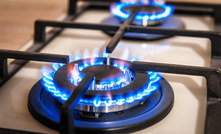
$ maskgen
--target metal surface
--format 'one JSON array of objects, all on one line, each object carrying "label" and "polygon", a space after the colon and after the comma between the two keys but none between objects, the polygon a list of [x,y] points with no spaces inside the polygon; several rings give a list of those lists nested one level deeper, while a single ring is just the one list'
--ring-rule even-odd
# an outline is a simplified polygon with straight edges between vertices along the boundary
[{"label": "metal surface", "polygon": [[70,97],[62,106],[60,110],[60,123],[59,121],[60,127],[60,134],[75,134],[74,119],[74,110],[77,105],[79,100],[83,97],[84,93],[85,93],[92,82],[94,77],[93,74],[87,73],[89,74],[86,74],[82,81],[80,83],[74,91]]},{"label": "metal surface", "polygon": [[88,105],[90,104],[86,105],[77,105],[76,108],[78,110],[87,112],[98,113],[104,113],[117,112],[126,110],[134,107],[139,105],[147,99],[149,97],[145,97],[145,98],[141,100],[137,100],[132,103],[127,103],[121,106],[112,103],[112,106],[106,107],[108,106],[100,106],[99,108],[92,106]]},{"label": "metal surface", "polygon": [[[166,4],[177,6],[184,7],[186,7],[186,9],[180,8],[182,9],[177,8],[175,11],[175,13],[179,13],[194,14],[194,13],[199,14],[210,14],[214,16],[215,24],[220,24],[221,22],[220,13],[221,15],[221,5],[219,4],[215,4],[201,3],[185,2],[166,2]],[[212,9],[212,11],[210,10],[195,10],[194,12],[194,8],[208,8]],[[189,7],[193,7],[192,10],[190,9],[189,8]]]},{"label": "metal surface", "polygon": [[0,133],[3,134],[44,134],[42,133],[32,132],[26,131],[14,130],[12,129],[0,128]]},{"label": "metal surface", "polygon": [[148,71],[152,71],[168,73],[182,74],[193,75],[202,76],[206,78],[207,82],[207,109],[205,127],[205,134],[220,134],[221,130],[217,125],[220,123],[221,115],[220,116],[221,110],[221,72],[219,68],[198,67],[194,66],[186,66],[182,65],[166,64],[159,63],[141,62],[137,62],[137,61],[132,63],[132,68],[136,70]]},{"label": "metal surface", "polygon": [[193,75],[202,76],[206,78],[207,80],[207,85],[208,97],[210,97],[221,98],[221,72],[219,68],[200,67],[193,66],[189,66],[170,64],[155,63],[149,62],[140,62],[136,61],[132,63],[132,67],[134,70],[149,71],[161,72],[168,73],[182,74]]},{"label": "metal surface", "polygon": [[90,88],[92,90],[96,90],[96,78],[94,76],[93,81]]},{"label": "metal surface", "polygon": [[80,116],[88,118],[99,118],[100,114],[101,113],[93,113],[80,111],[78,112]]},{"label": "metal surface", "polygon": [[110,57],[108,56],[106,61],[106,65],[110,65],[111,64],[110,61]]},{"label": "metal surface", "polygon": [[129,28],[128,26],[128,32],[146,33],[158,34],[173,35],[179,36],[196,37],[209,38],[211,40],[212,54],[212,59],[215,56],[219,57],[220,59],[221,55],[221,34],[220,32],[204,31],[190,30],[172,29],[167,29],[143,27],[134,26],[130,26]]}]

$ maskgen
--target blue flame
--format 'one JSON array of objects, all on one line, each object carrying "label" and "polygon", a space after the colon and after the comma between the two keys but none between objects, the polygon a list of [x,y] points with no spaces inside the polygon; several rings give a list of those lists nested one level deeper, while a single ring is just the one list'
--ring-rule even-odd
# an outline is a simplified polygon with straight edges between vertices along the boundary
[{"label": "blue flame", "polygon": [[[151,3],[150,4],[150,5],[155,6],[156,6],[160,7],[164,9],[164,12],[162,12],[155,14],[144,14],[138,13],[135,17],[134,19],[137,20],[143,20],[144,18],[148,21],[150,20],[152,21],[157,20],[161,20],[167,18],[172,15],[173,11],[174,10],[172,6],[166,5],[165,4],[157,5],[153,2]],[[130,13],[123,11],[122,9],[129,6],[135,6],[136,4],[140,5],[144,5],[143,4],[141,1],[137,3],[132,3],[118,2],[113,4],[110,9],[111,13],[116,16],[120,18],[125,20],[129,18],[130,14]]]},{"label": "blue flame", "polygon": [[94,58],[96,58],[100,57],[100,54],[98,49],[94,49],[93,54],[92,54]]},{"label": "blue flame", "polygon": [[73,62],[74,60],[73,56],[71,54],[67,54],[69,55],[69,63]]},{"label": "blue flame", "polygon": [[83,54],[84,59],[90,58],[90,54],[88,50],[85,50]]},{"label": "blue flame", "polygon": [[[96,107],[100,107],[101,103],[101,100],[99,96],[96,96],[93,101],[93,105]],[[90,103],[91,103],[91,101],[87,101]]]},{"label": "blue flame", "polygon": [[105,58],[106,58],[110,55],[107,53],[106,54],[106,49],[104,49],[102,53],[102,57]]},{"label": "blue flame", "polygon": [[125,60],[127,60],[129,55],[129,50],[130,49],[126,48],[125,49],[120,58],[120,59]]},{"label": "blue flame", "polygon": [[42,73],[42,81],[41,81],[43,86],[44,86],[46,90],[52,94],[52,96],[60,98],[62,98],[62,100],[66,100],[70,97],[66,95],[68,94],[62,93],[55,87],[53,80],[54,76],[54,72],[50,73],[50,70],[44,68],[43,67],[41,71]]},{"label": "blue flame", "polygon": [[135,97],[135,95],[131,93],[132,94],[127,95],[126,98],[126,102],[129,103],[133,103],[135,100],[134,95]]},{"label": "blue flame", "polygon": [[135,55],[132,55],[129,59],[130,62],[136,61],[136,57],[138,57],[134,54]]},{"label": "blue flame", "polygon": [[76,61],[81,59],[81,55],[79,51],[76,51],[75,53],[74,60]]},{"label": "blue flame", "polygon": [[[150,95],[151,93],[159,88],[159,83],[158,83],[162,77],[158,74],[156,72],[148,71],[149,78],[149,82],[143,88],[139,90],[134,93],[130,93],[125,96],[119,95],[114,98],[102,98],[99,96],[97,96],[92,99],[81,99],[78,104],[87,105],[91,105],[95,107],[105,106],[109,107],[113,105],[116,105],[121,106],[127,103],[133,103],[134,101],[141,100],[145,97]],[[51,63],[51,67],[53,68],[53,71],[47,68],[42,68],[42,84],[45,88],[45,90],[49,92],[55,97],[63,101],[67,101],[71,94],[71,93],[64,92],[54,85],[54,75],[57,70],[61,67],[65,65],[64,64],[56,63]],[[89,66],[94,65],[102,65],[104,64],[103,60],[93,60],[93,58],[91,58],[90,62],[84,62],[84,64],[79,65],[79,69],[80,71]],[[100,87],[99,86],[103,87],[105,86],[110,87],[114,85],[115,85],[116,89],[121,86],[116,86],[117,84],[121,85],[120,84],[126,80],[123,78],[117,80],[113,82],[108,81],[104,81],[104,83],[96,86]],[[121,62],[114,61],[112,65],[118,68],[123,72],[127,69],[129,68],[123,64],[119,63]],[[77,83],[75,83],[73,79],[69,80],[75,85],[80,82],[83,78],[85,76],[78,74],[76,75],[77,79]],[[80,60],[81,56],[79,52],[76,52],[74,58],[70,57],[70,61],[73,61],[73,59],[78,60]],[[99,50],[94,50],[92,57],[96,57],[100,55],[98,51]],[[131,62],[136,60],[137,59],[135,55],[134,55],[129,58]],[[102,55],[103,59],[107,56],[105,50]],[[85,52],[83,57],[87,57],[89,52]],[[143,60],[143,58],[138,58],[138,60]],[[132,74],[132,78],[134,78],[133,73]]]},{"label": "blue flame", "polygon": [[62,66],[58,63],[51,63],[51,67],[56,71]]},{"label": "blue flame", "polygon": [[137,61],[144,61],[144,57],[141,56],[137,58]]}]

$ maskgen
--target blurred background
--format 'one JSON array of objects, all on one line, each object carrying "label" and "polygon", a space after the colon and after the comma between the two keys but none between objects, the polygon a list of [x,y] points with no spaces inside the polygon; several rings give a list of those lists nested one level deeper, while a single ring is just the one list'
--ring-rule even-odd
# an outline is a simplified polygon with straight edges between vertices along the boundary
[{"label": "blurred background", "polygon": [[[34,21],[37,19],[52,20],[54,20],[66,12],[66,8],[68,1],[69,0],[0,0],[0,49],[9,49],[14,50],[18,49],[24,44],[32,38],[33,36]],[[221,4],[221,0],[166,0],[169,1],[189,2],[206,3],[214,3]],[[135,0],[121,0],[124,1],[129,1],[133,2]],[[164,2],[164,0],[155,0],[160,2]],[[149,1],[147,0],[141,0],[144,1]]]}]

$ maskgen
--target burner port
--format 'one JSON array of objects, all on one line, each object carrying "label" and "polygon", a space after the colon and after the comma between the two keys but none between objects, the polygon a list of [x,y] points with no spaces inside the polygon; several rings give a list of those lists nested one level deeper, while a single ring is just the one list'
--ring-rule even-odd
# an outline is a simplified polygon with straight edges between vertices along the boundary
[{"label": "burner port", "polygon": [[99,118],[100,114],[101,113],[97,113],[89,112],[79,111],[78,113],[81,117],[90,118]]},{"label": "burner port", "polygon": [[119,112],[114,112],[115,114],[120,115],[124,113],[124,111],[117,111]]}]

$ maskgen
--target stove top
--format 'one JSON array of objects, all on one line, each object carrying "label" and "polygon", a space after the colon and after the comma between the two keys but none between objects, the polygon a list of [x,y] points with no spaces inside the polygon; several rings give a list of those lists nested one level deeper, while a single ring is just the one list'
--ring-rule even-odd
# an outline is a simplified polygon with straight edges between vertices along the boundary
[{"label": "stove top", "polygon": [[[114,17],[108,10],[109,3],[98,3],[104,5],[97,8],[97,3],[84,4],[82,13],[76,17],[74,8],[69,8],[69,15],[64,22],[52,21],[44,21],[38,20],[35,24],[35,43],[25,52],[17,51],[1,50],[1,58],[2,72],[0,98],[3,103],[0,104],[1,110],[0,132],[37,133],[60,133],[80,133],[91,130],[102,133],[105,131],[115,133],[122,132],[126,133],[133,132],[138,134],[149,133],[217,133],[221,132],[216,126],[219,122],[219,115],[215,116],[220,110],[220,83],[219,58],[219,45],[220,36],[219,32],[214,32],[213,29],[217,30],[219,19],[216,18],[216,10],[218,10],[216,5],[207,5],[215,9],[215,19],[208,15],[213,15],[210,10],[195,10],[191,12],[185,10],[179,7],[179,3],[168,3],[176,7],[174,17],[182,23],[183,27],[171,29],[159,27],[146,27],[133,25],[127,25],[134,19],[130,18],[122,23],[121,19],[118,24],[111,24],[103,23],[105,19]],[[161,40],[150,40],[146,38],[135,40],[129,40],[130,36],[126,37],[127,32],[138,33],[145,37],[150,34],[155,35],[165,34],[168,38]],[[155,83],[156,90],[149,91],[154,88],[148,87],[148,82],[161,75],[154,72],[162,72],[163,78]],[[66,28],[62,31],[57,28],[48,33],[43,32],[47,26]],[[206,7],[203,4],[182,4],[185,6],[191,6]],[[23,59],[14,61],[7,65],[6,58]],[[131,17],[134,17],[139,10],[132,11]],[[70,6],[74,7],[75,1],[70,1]],[[69,59],[67,55],[69,53],[75,56]],[[44,62],[36,62],[32,61],[28,62],[23,60],[35,60]],[[146,90],[149,89],[147,97],[145,94]],[[116,34],[112,37],[107,34]],[[42,53],[34,53],[41,50]],[[41,66],[47,66],[41,70]],[[206,78],[198,77],[195,76],[202,76]],[[123,67],[120,65],[123,61]],[[50,84],[54,84],[52,88]],[[192,15],[195,13],[199,15]]]}]

